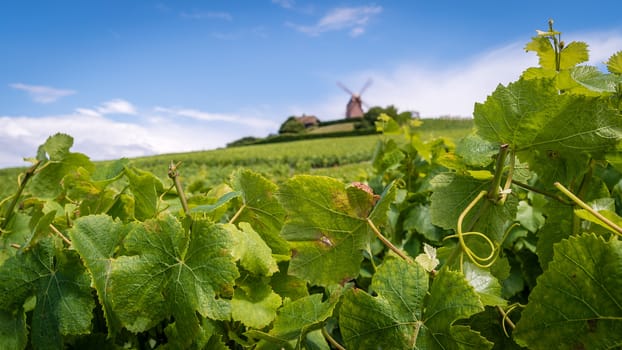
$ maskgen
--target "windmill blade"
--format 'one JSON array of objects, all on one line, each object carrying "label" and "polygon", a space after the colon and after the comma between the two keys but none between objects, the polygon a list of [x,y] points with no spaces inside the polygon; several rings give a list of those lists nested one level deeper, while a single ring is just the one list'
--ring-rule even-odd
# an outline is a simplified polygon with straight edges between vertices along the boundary
[{"label": "windmill blade", "polygon": [[359,96],[363,94],[369,87],[372,83],[372,79],[371,78],[367,80],[367,81],[361,89],[359,95]]},{"label": "windmill blade", "polygon": [[354,95],[354,93],[344,85],[340,82],[337,82],[337,85],[340,87],[350,95]]}]

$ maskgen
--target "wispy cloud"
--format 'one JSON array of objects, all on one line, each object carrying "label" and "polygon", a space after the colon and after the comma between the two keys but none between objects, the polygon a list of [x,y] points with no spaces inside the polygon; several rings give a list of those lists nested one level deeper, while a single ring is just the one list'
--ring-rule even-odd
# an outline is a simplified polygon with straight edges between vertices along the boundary
[{"label": "wispy cloud", "polygon": [[173,108],[155,107],[154,112],[172,116],[176,116],[190,118],[195,120],[213,122],[217,122],[215,121],[244,125],[259,128],[273,128],[277,126],[275,122],[261,118],[249,117],[243,117],[238,115],[228,114],[223,114],[206,112],[194,109],[180,108]]},{"label": "wispy cloud", "polygon": [[618,51],[622,48],[622,32],[618,31],[608,31],[610,32],[588,33],[581,33],[566,35],[563,37],[573,38],[573,40],[586,42],[588,45],[590,59],[588,64],[597,65],[601,64],[609,59],[611,55]]},{"label": "wispy cloud", "polygon": [[378,6],[362,6],[360,7],[346,7],[333,9],[321,18],[320,18],[316,24],[309,26],[287,23],[287,25],[303,33],[313,36],[317,36],[325,32],[334,31],[349,30],[351,36],[355,37],[364,34],[367,26],[372,18],[383,11],[382,7]]},{"label": "wispy cloud", "polygon": [[80,115],[91,116],[102,116],[111,114],[116,115],[122,114],[127,115],[133,115],[137,114],[136,108],[129,102],[125,100],[121,99],[115,99],[101,103],[98,107],[93,108],[77,108],[76,113]]},{"label": "wispy cloud", "polygon": [[9,85],[11,87],[18,90],[26,91],[33,100],[38,103],[50,103],[54,102],[63,97],[71,95],[78,93],[73,90],[52,88],[48,86],[33,85],[29,85],[21,83],[14,83]]},{"label": "wispy cloud", "polygon": [[134,106],[129,102],[122,99],[115,99],[110,101],[105,102],[96,110],[102,114],[125,114],[132,115],[136,114],[136,110]]},{"label": "wispy cloud", "polygon": [[209,34],[212,38],[225,41],[229,41],[239,39],[242,35],[238,32],[213,32]]},{"label": "wispy cloud", "polygon": [[272,3],[276,4],[284,8],[288,9],[293,8],[295,4],[295,0],[272,0]]},{"label": "wispy cloud", "polygon": [[183,12],[179,15],[183,18],[190,19],[215,19],[228,21],[232,21],[233,17],[230,13],[226,12],[216,12],[208,11],[204,12],[198,11],[193,11],[191,12]]}]

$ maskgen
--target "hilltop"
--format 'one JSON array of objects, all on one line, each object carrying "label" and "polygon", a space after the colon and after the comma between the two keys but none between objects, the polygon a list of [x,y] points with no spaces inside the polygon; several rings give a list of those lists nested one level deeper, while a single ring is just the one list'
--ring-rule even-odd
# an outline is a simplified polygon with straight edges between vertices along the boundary
[{"label": "hilltop", "polygon": [[472,119],[468,118],[445,117],[437,118],[421,118],[417,111],[398,111],[396,107],[391,105],[383,108],[378,106],[371,108],[361,116],[349,117],[342,119],[323,121],[313,115],[289,116],[281,125],[277,134],[272,134],[263,138],[253,137],[245,137],[229,143],[227,147],[245,146],[246,145],[285,142],[321,138],[359,136],[377,134],[375,123],[380,115],[385,114],[401,124],[413,119],[425,120],[423,130],[441,129],[468,128],[472,127]]}]

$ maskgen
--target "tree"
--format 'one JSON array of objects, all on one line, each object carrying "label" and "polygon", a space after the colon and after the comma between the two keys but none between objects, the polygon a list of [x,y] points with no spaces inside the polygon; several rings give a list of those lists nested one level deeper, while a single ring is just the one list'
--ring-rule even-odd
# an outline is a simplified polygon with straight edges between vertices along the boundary
[{"label": "tree", "polygon": [[403,112],[399,112],[395,106],[391,105],[384,108],[379,106],[375,106],[369,109],[364,115],[362,125],[367,125],[374,128],[374,123],[381,114],[386,114],[396,121],[399,125],[406,123],[413,118],[412,112],[408,111]]},{"label": "tree", "polygon": [[305,127],[295,116],[290,116],[281,126],[279,130],[279,134],[295,134],[304,133],[306,128]]}]

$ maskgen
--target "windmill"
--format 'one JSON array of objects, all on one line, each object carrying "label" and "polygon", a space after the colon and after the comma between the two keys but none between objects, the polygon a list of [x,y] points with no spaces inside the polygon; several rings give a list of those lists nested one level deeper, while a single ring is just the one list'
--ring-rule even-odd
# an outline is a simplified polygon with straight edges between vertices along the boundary
[{"label": "windmill", "polygon": [[346,119],[357,118],[361,118],[364,116],[364,112],[362,106],[364,104],[362,100],[362,95],[372,82],[370,78],[363,86],[358,94],[354,93],[340,82],[336,84],[348,93],[351,97],[347,104],[345,113]]}]

